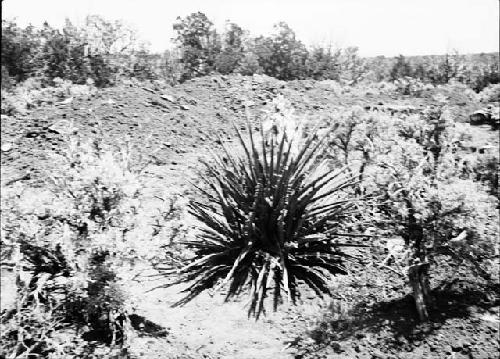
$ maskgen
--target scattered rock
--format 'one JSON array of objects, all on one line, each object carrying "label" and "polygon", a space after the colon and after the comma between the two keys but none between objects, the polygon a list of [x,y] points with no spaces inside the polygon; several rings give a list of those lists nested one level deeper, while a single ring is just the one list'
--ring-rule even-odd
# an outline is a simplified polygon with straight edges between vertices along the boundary
[{"label": "scattered rock", "polygon": [[452,342],[451,345],[452,350],[455,352],[461,351],[461,350],[464,346],[464,342],[461,340],[456,340]]},{"label": "scattered rock", "polygon": [[9,152],[13,147],[12,143],[8,142],[7,142],[1,145],[1,151],[4,152]]},{"label": "scattered rock", "polygon": [[337,353],[340,353],[344,351],[344,350],[341,345],[340,343],[336,342],[331,342],[330,345],[333,350]]},{"label": "scattered rock", "polygon": [[175,100],[172,96],[168,95],[164,95],[166,94],[160,96],[160,97],[165,100],[169,101],[169,102],[173,103],[177,102]]},{"label": "scattered rock", "polygon": [[152,89],[145,87],[141,87],[142,89],[150,93],[155,94],[155,91]]},{"label": "scattered rock", "polygon": [[166,104],[156,100],[152,99],[149,102],[151,105],[160,107],[164,108],[169,109],[169,108]]},{"label": "scattered rock", "polygon": [[49,131],[49,132],[53,132],[59,134],[65,134],[63,135],[73,134],[77,132],[77,128],[72,125],[68,120],[61,120],[54,123],[48,127]]},{"label": "scattered rock", "polygon": [[371,358],[376,359],[387,359],[387,355],[386,355],[379,350],[375,349],[374,348],[371,352]]},{"label": "scattered rock", "polygon": [[72,103],[72,102],[74,98],[72,97],[70,97],[68,98],[63,101],[59,102],[59,104],[64,105]]}]

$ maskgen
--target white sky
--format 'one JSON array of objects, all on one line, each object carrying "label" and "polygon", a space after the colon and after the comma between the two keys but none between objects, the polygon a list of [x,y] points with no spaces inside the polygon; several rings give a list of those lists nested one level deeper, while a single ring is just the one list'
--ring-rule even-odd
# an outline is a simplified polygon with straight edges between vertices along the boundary
[{"label": "white sky", "polygon": [[499,47],[499,0],[2,0],[2,18],[17,18],[19,24],[24,26],[29,23],[40,26],[45,19],[50,25],[60,27],[66,17],[76,24],[80,24],[87,14],[99,14],[110,20],[121,19],[137,27],[142,38],[150,42],[152,51],[161,51],[171,46],[170,39],[175,35],[171,27],[177,16],[183,17],[195,11],[204,12],[220,31],[227,18],[248,30],[252,35],[269,34],[274,23],[285,21],[295,30],[297,37],[308,45],[328,42],[338,46],[359,46],[361,55],[368,56],[384,55],[391,56],[400,54],[409,55],[442,54],[455,49],[463,53],[497,52]]}]

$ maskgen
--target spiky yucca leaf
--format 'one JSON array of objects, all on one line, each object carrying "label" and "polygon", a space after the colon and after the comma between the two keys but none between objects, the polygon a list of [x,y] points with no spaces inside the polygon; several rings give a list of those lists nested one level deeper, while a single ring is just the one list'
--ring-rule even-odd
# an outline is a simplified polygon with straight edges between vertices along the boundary
[{"label": "spiky yucca leaf", "polygon": [[186,244],[194,249],[195,257],[192,263],[180,269],[178,283],[190,281],[190,286],[184,291],[188,294],[176,304],[185,304],[206,289],[228,285],[227,300],[245,290],[249,292],[249,315],[255,315],[257,319],[264,309],[263,303],[269,292],[273,290],[273,302],[275,310],[283,294],[294,303],[299,294],[299,282],[303,282],[319,295],[329,294],[328,278],[330,274],[345,274],[346,270],[342,263],[346,256],[332,240],[350,213],[354,198],[349,198],[345,190],[355,183],[355,178],[348,176],[345,168],[318,176],[318,167],[326,146],[325,138],[317,140],[312,136],[297,144],[292,134],[273,135],[266,143],[261,125],[259,142],[254,137],[248,123],[249,140],[245,141],[239,130],[235,130],[244,154],[241,158],[233,155],[229,149],[224,148],[226,160],[214,154],[214,163],[205,163],[208,175],[199,177],[207,186],[199,186],[200,199],[190,202],[190,211],[202,224],[198,238]]}]

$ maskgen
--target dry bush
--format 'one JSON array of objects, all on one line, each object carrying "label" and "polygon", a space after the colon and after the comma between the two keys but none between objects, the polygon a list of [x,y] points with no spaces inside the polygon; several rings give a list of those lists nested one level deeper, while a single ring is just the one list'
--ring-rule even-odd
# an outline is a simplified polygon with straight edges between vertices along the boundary
[{"label": "dry bush", "polygon": [[395,80],[394,83],[396,87],[397,92],[403,95],[408,95],[414,97],[421,97],[425,91],[428,91],[434,87],[431,85],[427,85],[420,80],[410,77],[404,77]]},{"label": "dry bush", "polygon": [[[2,248],[15,254],[17,248],[18,256],[13,263],[19,263],[14,270],[18,295],[15,308],[2,314],[2,322],[7,334],[2,346],[6,350],[13,350],[21,354],[25,352],[20,346],[34,346],[45,353],[54,353],[63,348],[51,339],[53,334],[64,336],[65,331],[76,331],[75,340],[82,338],[101,341],[115,351],[127,346],[128,327],[127,300],[118,271],[123,264],[132,262],[140,255],[136,249],[143,246],[137,239],[138,233],[134,231],[138,225],[139,195],[142,186],[138,174],[130,167],[130,153],[125,147],[117,151],[105,146],[98,141],[82,141],[76,138],[69,138],[65,153],[54,157],[54,169],[51,173],[49,190],[36,191],[19,188],[12,189],[10,196],[2,198],[2,208],[6,206],[11,210],[2,213]],[[17,335],[26,325],[34,325],[34,342],[28,342]],[[35,327],[36,320],[26,313],[34,310],[33,304],[44,319]],[[80,344],[75,347],[63,350],[84,350]]]},{"label": "dry bush", "polygon": [[71,81],[58,78],[54,78],[54,86],[47,87],[43,87],[40,78],[30,78],[9,90],[2,91],[2,96],[1,113],[8,115],[26,115],[27,111],[41,105],[42,103],[53,104],[58,102],[75,98],[88,98],[94,96],[96,92],[96,88],[90,79],[87,84],[81,85],[73,84]]},{"label": "dry bush", "polygon": [[439,265],[435,260],[436,256],[447,255],[457,264],[466,263],[479,275],[489,278],[493,274],[489,263],[495,250],[494,238],[499,232],[488,223],[496,223],[495,208],[497,202],[474,177],[474,173],[464,177],[459,144],[466,136],[461,125],[454,122],[447,112],[439,109],[429,109],[419,116],[408,116],[405,120],[392,116],[360,113],[352,117],[352,121],[345,121],[332,144],[344,152],[346,160],[357,159],[361,162],[362,174],[361,192],[381,198],[373,222],[383,234],[390,236],[399,235],[404,241],[405,257],[401,274],[412,282],[412,269],[419,268],[423,287],[428,286],[425,278],[430,271],[439,271]]},{"label": "dry bush", "polygon": [[496,103],[500,102],[500,84],[491,84],[486,87],[478,94],[479,96],[480,102],[488,103],[492,102],[496,102]]}]

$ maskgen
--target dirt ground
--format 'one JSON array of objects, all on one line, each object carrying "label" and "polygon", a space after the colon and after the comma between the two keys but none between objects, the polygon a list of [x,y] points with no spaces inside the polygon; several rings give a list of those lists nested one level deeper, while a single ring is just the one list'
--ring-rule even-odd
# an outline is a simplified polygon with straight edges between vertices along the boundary
[{"label": "dirt ground", "polygon": [[[135,278],[127,284],[137,329],[130,350],[132,357],[141,358],[484,358],[497,358],[499,335],[499,286],[485,283],[464,273],[461,280],[446,286],[440,284],[453,273],[441,273],[433,279],[436,300],[432,323],[418,324],[413,303],[403,282],[387,273],[382,276],[374,268],[359,270],[354,276],[335,279],[332,284],[343,297],[321,300],[307,295],[298,306],[282,305],[277,313],[270,312],[258,321],[248,318],[243,307],[245,298],[233,303],[223,303],[223,294],[204,293],[183,307],[170,307],[178,298],[181,287],[159,288],[164,282],[146,261],[127,271]],[[26,186],[41,187],[43,177],[51,167],[50,152],[59,152],[65,131],[70,125],[80,136],[93,136],[102,132],[109,143],[131,142],[136,150],[134,157],[153,156],[154,161],[145,172],[144,202],[153,210],[160,205],[154,196],[180,196],[181,200],[193,195],[189,180],[196,182],[196,170],[200,168],[200,158],[206,156],[217,140],[215,133],[220,133],[223,140],[233,140],[230,123],[243,126],[246,108],[255,116],[278,94],[282,94],[304,115],[327,116],[337,109],[355,105],[363,107],[374,106],[396,112],[405,107],[420,109],[433,103],[431,94],[420,98],[344,90],[340,91],[327,82],[295,81],[287,83],[266,77],[216,76],[196,79],[175,87],[162,87],[129,83],[99,91],[95,96],[74,99],[68,104],[46,103],[21,117],[2,117],[2,144],[9,143],[8,151],[1,151],[2,185],[7,186],[19,179]],[[469,114],[479,106],[460,93],[452,93],[450,105],[459,121],[465,122]],[[487,133],[488,143],[498,146],[496,133]],[[189,231],[193,223],[186,218],[185,228]],[[5,287],[2,281],[2,298]]]}]

